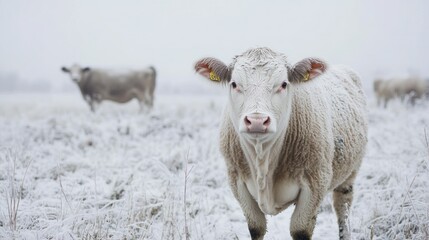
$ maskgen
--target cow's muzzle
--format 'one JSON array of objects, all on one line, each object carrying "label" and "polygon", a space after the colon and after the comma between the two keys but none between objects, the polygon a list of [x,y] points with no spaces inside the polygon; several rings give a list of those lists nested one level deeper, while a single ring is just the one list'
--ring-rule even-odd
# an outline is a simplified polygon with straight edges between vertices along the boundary
[{"label": "cow's muzzle", "polygon": [[271,120],[269,116],[265,114],[257,113],[252,113],[254,114],[249,114],[244,117],[244,124],[248,133],[266,133],[271,122]]}]

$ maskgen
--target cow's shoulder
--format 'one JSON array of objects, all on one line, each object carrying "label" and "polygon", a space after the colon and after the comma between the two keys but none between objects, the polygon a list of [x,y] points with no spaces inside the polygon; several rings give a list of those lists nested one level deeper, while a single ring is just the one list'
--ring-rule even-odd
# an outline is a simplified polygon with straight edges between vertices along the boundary
[{"label": "cow's shoulder", "polygon": [[221,125],[220,132],[220,149],[225,159],[227,166],[231,172],[231,170],[238,171],[240,175],[245,176],[250,176],[250,170],[242,148],[238,134],[236,132],[228,115],[224,114]]}]

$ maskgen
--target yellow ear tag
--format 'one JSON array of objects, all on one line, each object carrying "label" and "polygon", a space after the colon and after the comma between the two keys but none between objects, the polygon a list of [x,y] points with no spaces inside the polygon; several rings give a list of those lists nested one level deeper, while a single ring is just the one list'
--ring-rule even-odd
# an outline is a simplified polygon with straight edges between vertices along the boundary
[{"label": "yellow ear tag", "polygon": [[219,76],[215,73],[212,71],[211,71],[209,76],[210,80],[215,81],[220,81],[221,80]]},{"label": "yellow ear tag", "polygon": [[304,76],[304,81],[308,81],[310,77],[310,75],[308,71]]}]

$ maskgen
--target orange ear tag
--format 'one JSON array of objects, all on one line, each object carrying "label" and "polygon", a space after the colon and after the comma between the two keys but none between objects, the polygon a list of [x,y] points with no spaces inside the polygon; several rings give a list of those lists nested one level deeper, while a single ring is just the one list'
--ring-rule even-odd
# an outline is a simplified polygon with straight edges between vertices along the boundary
[{"label": "orange ear tag", "polygon": [[221,80],[219,76],[215,73],[212,71],[211,71],[209,75],[210,80],[215,81],[220,81]]}]

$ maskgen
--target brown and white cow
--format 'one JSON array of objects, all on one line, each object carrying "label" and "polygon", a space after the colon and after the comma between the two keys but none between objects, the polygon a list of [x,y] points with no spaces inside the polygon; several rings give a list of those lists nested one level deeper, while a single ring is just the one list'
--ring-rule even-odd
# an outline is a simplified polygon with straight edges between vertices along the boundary
[{"label": "brown and white cow", "polygon": [[359,78],[350,68],[339,66],[328,66],[324,61],[314,58],[307,58],[291,66],[284,55],[275,52],[267,48],[255,48],[237,56],[229,66],[214,58],[205,58],[198,61],[195,66],[197,72],[210,80],[228,84],[229,100],[224,113],[220,133],[220,147],[226,161],[231,189],[244,213],[252,239],[263,239],[266,231],[266,215],[276,215],[292,204],[296,204],[291,221],[290,231],[293,239],[311,239],[315,225],[318,208],[328,192],[334,191],[334,206],[338,219],[340,239],[351,239],[350,230],[347,222],[348,214],[352,201],[353,184],[364,154],[367,138],[366,102]]},{"label": "brown and white cow", "polygon": [[125,103],[135,98],[138,100],[140,107],[141,112],[146,104],[147,108],[152,108],[154,100],[154,93],[156,82],[156,71],[154,67],[150,67],[146,69],[124,73],[115,73],[107,70],[99,69],[94,69],[87,67],[81,67],[75,64],[69,68],[65,67],[60,68],[62,71],[69,74],[71,78],[80,88],[83,98],[89,105],[92,111],[95,112],[95,104],[99,103],[103,100],[109,100],[120,103]]}]

